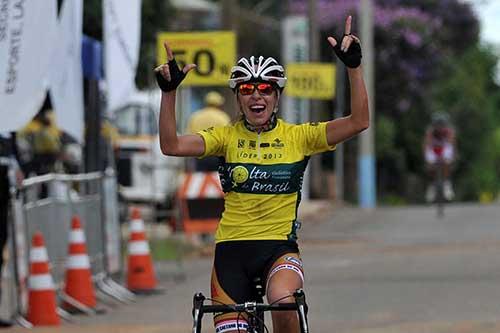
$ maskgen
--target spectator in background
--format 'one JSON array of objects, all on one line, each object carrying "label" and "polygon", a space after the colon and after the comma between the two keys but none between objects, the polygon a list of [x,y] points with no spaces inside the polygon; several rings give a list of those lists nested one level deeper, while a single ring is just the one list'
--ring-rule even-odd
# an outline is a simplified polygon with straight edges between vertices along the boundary
[{"label": "spectator in background", "polygon": [[[217,127],[229,125],[231,121],[229,117],[222,109],[225,101],[222,95],[214,91],[210,91],[205,97],[204,101],[206,106],[192,114],[192,115],[188,122],[187,131],[190,134],[195,134],[204,129],[212,127]],[[201,159],[196,159],[194,165],[195,171],[217,171],[219,163],[218,157],[208,157]]]},{"label": "spectator in background", "polygon": [[104,163],[103,168],[112,167],[114,170],[116,167],[117,150],[119,149],[118,143],[120,139],[120,134],[116,126],[108,119],[104,118],[101,123],[101,134],[103,141],[103,149]]},{"label": "spectator in background", "polygon": [[[8,229],[9,203],[11,193],[10,188],[14,181],[19,187],[23,179],[23,175],[19,167],[17,160],[17,155],[15,141],[15,135],[9,134],[5,134],[0,133],[0,277],[3,276],[2,272],[4,261],[4,257],[3,253],[8,237]],[[13,324],[9,321],[0,319],[0,328],[10,327]],[[0,282],[0,301],[1,299],[1,280]]]},{"label": "spectator in background", "polygon": [[55,117],[49,96],[48,95],[41,109],[29,123],[22,129],[18,132],[18,144],[21,151],[23,171],[27,174],[32,174],[41,175],[62,170],[61,160],[63,149],[62,136],[62,132],[57,126],[55,122]]}]

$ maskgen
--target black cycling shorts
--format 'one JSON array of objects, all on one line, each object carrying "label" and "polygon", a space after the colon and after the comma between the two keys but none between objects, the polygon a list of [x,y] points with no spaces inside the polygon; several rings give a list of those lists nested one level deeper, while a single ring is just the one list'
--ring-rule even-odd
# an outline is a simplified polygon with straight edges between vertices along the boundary
[{"label": "black cycling shorts", "polygon": [[233,303],[242,303],[250,301],[257,301],[258,296],[256,295],[254,284],[255,279],[259,278],[264,289],[266,285],[266,280],[270,269],[277,259],[286,254],[299,253],[298,246],[296,242],[285,240],[257,240],[255,241],[230,241],[218,243],[215,249],[214,267],[212,275],[212,297],[220,302]]}]

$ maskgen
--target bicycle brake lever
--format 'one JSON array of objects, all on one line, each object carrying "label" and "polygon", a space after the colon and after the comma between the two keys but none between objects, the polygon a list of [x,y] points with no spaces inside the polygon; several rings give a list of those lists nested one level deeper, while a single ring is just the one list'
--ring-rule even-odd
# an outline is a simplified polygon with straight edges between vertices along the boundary
[{"label": "bicycle brake lever", "polygon": [[304,307],[305,313],[307,316],[308,308],[306,301],[305,294],[303,290],[304,289],[297,289],[294,293],[293,295],[296,301],[297,306],[298,305],[303,305]]},{"label": "bicycle brake lever", "polygon": [[308,308],[305,297],[305,293],[302,289],[298,289],[293,295],[295,299],[298,308],[300,327],[301,325],[301,332],[305,333],[309,333],[308,324],[307,318]]},{"label": "bicycle brake lever", "polygon": [[201,328],[201,318],[202,320],[203,313],[202,309],[204,300],[206,299],[204,295],[200,292],[201,293],[196,293],[193,298],[193,308],[192,312],[193,320],[193,333],[197,333],[200,332]]}]

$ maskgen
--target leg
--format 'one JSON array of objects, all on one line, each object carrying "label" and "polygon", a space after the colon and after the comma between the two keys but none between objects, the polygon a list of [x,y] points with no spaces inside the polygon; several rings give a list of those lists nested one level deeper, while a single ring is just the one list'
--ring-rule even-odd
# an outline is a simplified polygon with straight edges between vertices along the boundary
[{"label": "leg", "polygon": [[[252,298],[252,284],[247,274],[248,263],[246,259],[252,254],[247,253],[247,247],[246,243],[236,242],[223,242],[216,245],[215,251],[214,266],[212,271],[211,286],[211,294],[214,301],[213,304],[231,304],[242,303]],[[214,322],[217,333],[246,333],[248,325],[246,316],[234,312],[231,313],[214,316]]]},{"label": "leg", "polygon": [[425,196],[425,200],[429,203],[434,202],[434,201],[436,197],[436,165],[434,164],[427,164],[426,166],[428,177],[428,181]]},{"label": "leg", "polygon": [[[247,332],[247,325],[248,327],[246,316],[240,315],[237,313],[229,313],[225,314],[214,316],[214,325],[217,332],[222,333],[242,333]],[[212,272],[211,285],[211,298],[216,301],[211,304],[233,304],[237,303],[223,290],[218,280],[216,271],[214,267]]]},{"label": "leg", "polygon": [[434,201],[436,196],[436,190],[435,183],[437,174],[436,173],[436,163],[438,158],[436,154],[431,147],[425,147],[425,158],[428,181],[427,187],[425,195],[425,200],[430,203]]},{"label": "leg", "polygon": [[[281,256],[272,266],[267,281],[267,293],[268,303],[294,303],[293,293],[298,289],[303,287],[303,273],[301,261],[297,253],[292,253]],[[273,333],[299,333],[299,323],[296,311],[280,311],[272,313],[273,329]]]}]

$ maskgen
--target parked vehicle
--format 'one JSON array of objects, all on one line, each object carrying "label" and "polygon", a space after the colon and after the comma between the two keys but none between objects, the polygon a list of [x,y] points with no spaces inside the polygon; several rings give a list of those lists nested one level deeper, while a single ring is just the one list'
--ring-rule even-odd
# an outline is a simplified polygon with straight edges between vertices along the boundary
[{"label": "parked vehicle", "polygon": [[179,174],[182,170],[183,163],[180,158],[163,155],[160,150],[158,135],[158,115],[161,95],[157,92],[139,92],[132,95],[124,105],[113,111],[113,121],[120,135],[116,147],[117,154],[116,159],[116,165],[120,187],[120,196],[127,203],[149,203],[156,207],[157,217],[162,218],[168,210],[171,210],[173,200],[178,186]]}]

